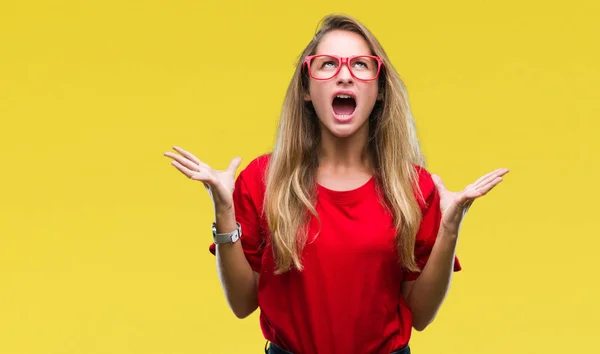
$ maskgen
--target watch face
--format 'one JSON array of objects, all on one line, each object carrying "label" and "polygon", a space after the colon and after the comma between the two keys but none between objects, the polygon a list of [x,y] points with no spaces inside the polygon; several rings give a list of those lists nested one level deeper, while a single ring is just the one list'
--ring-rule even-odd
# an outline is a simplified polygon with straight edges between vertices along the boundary
[{"label": "watch face", "polygon": [[215,243],[222,243],[237,242],[241,237],[241,225],[237,224],[238,228],[232,232],[231,233],[217,234],[217,232],[216,223],[213,222],[212,226],[213,238]]}]

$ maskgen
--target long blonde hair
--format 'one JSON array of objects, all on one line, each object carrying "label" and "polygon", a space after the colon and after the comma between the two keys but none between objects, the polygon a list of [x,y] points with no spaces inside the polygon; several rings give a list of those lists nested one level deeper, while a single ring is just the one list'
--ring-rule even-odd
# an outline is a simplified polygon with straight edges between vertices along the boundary
[{"label": "long blonde hair", "polygon": [[320,142],[320,130],[317,117],[311,103],[303,101],[304,93],[308,92],[309,76],[302,62],[306,56],[314,54],[319,43],[325,34],[333,30],[344,30],[359,33],[366,41],[374,54],[384,62],[379,80],[379,91],[383,99],[377,102],[369,119],[369,135],[368,152],[374,164],[375,175],[386,208],[391,212],[397,232],[397,246],[400,266],[412,271],[418,270],[414,257],[415,237],[421,221],[420,208],[415,195],[420,196],[416,166],[424,166],[424,159],[419,146],[405,86],[380,44],[368,29],[352,17],[334,14],[324,17],[314,37],[302,53],[284,100],[275,146],[271,154],[266,176],[265,210],[276,264],[276,273],[280,274],[294,268],[302,271],[301,254],[307,239],[307,225],[311,214],[319,219],[315,206],[316,188],[316,172],[318,164],[317,150]]}]

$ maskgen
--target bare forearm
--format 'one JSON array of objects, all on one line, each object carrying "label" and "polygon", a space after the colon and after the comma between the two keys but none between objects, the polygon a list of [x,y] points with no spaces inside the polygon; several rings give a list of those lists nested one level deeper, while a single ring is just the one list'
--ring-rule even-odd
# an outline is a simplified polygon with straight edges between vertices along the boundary
[{"label": "bare forearm", "polygon": [[434,319],[446,296],[449,289],[452,277],[458,234],[457,232],[448,231],[441,228],[427,263],[422,272],[415,282],[411,290],[407,300],[413,314],[413,322],[415,329],[422,330],[430,324]]},{"label": "bare forearm", "polygon": [[[226,297],[230,307],[234,313],[238,318],[242,318],[246,317],[256,310],[258,305],[257,296],[257,287],[254,272],[250,266],[244,254],[240,241],[233,243],[221,244],[217,245],[216,250],[217,267],[220,280]],[[216,214],[216,225],[218,233],[229,232],[235,229],[236,225],[235,220],[235,216],[233,212],[217,213]]]}]

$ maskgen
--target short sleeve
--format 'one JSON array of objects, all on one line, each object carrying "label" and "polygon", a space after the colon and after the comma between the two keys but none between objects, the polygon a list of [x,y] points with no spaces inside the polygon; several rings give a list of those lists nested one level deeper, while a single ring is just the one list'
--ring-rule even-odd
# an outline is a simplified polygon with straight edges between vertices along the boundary
[{"label": "short sleeve", "polygon": [[[240,240],[244,253],[252,269],[258,273],[261,269],[261,263],[264,247],[264,238],[261,230],[260,213],[262,209],[262,197],[264,193],[262,186],[263,177],[261,171],[251,164],[246,169],[242,171],[236,180],[233,197],[236,221],[241,224],[242,234]],[[216,254],[216,245],[212,243],[209,247],[209,251],[214,255]]]},{"label": "short sleeve", "polygon": [[[440,226],[442,215],[440,205],[440,197],[438,192],[429,173],[423,169],[420,172],[420,184],[423,195],[424,201],[421,205],[422,215],[422,219],[420,227],[416,236],[415,249],[415,259],[418,267],[422,270],[425,266],[429,258],[437,237]],[[403,277],[406,281],[416,280],[421,272],[413,272],[405,270]],[[462,269],[461,264],[455,255],[453,270],[456,272]]]}]

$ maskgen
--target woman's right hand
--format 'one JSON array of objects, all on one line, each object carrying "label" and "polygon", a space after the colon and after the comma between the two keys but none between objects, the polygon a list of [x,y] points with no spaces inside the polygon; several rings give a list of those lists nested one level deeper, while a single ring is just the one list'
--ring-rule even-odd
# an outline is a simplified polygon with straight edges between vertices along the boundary
[{"label": "woman's right hand", "polygon": [[235,184],[235,174],[241,162],[241,158],[237,157],[232,160],[225,171],[215,170],[205,163],[201,161],[191,153],[177,146],[172,148],[180,154],[165,151],[164,155],[172,159],[171,164],[187,177],[193,180],[201,181],[207,189],[213,201],[216,214],[226,213],[233,210],[233,192]]}]

